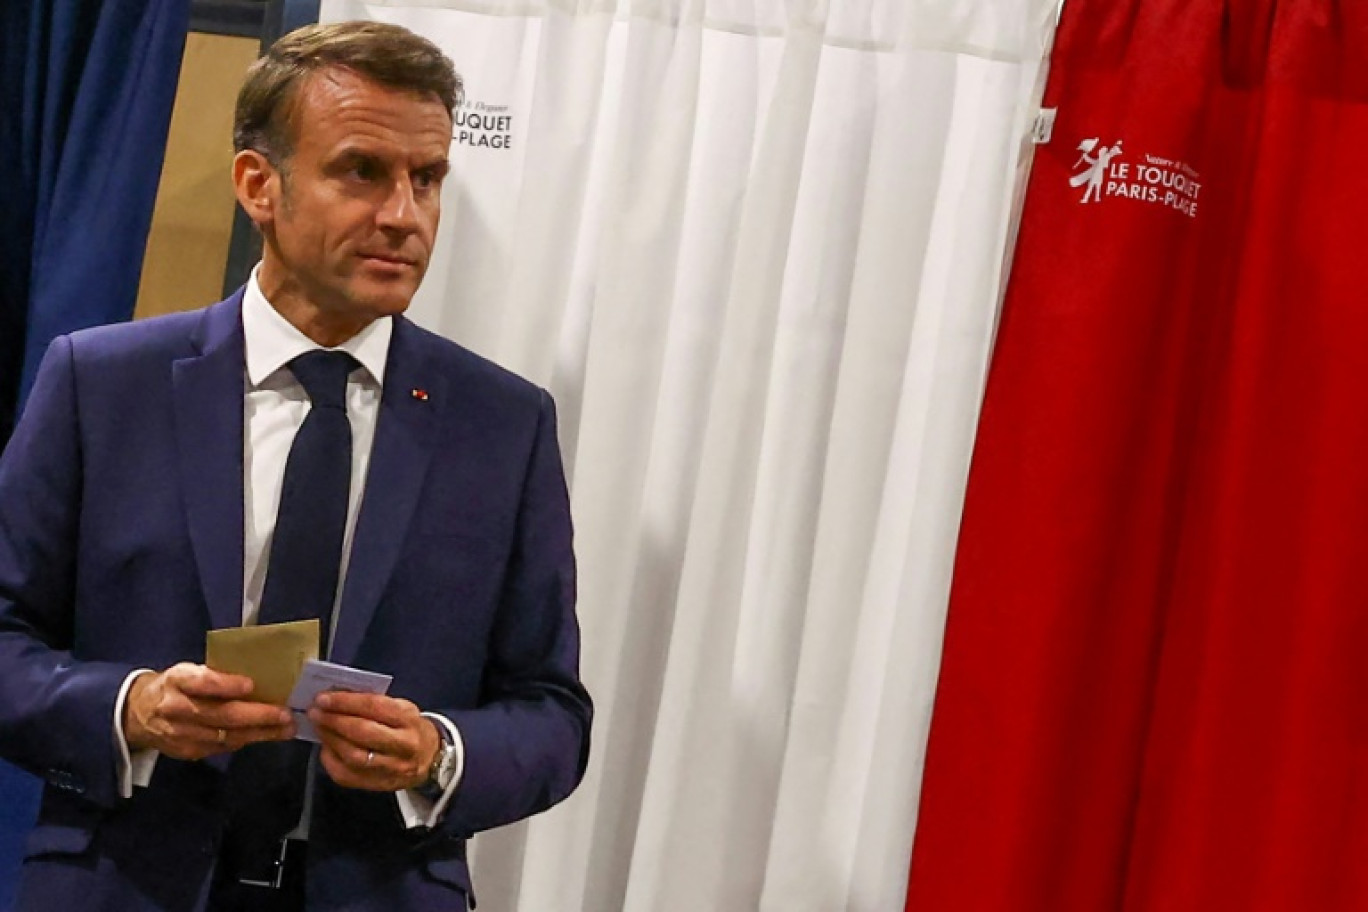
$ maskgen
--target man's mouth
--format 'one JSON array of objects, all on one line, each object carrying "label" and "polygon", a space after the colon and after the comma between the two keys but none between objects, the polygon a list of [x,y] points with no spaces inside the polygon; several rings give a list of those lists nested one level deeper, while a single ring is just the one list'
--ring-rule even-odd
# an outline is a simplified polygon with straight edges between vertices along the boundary
[{"label": "man's mouth", "polygon": [[362,253],[361,256],[364,259],[396,266],[406,266],[410,267],[418,265],[416,261],[408,258],[392,254],[382,253]]}]

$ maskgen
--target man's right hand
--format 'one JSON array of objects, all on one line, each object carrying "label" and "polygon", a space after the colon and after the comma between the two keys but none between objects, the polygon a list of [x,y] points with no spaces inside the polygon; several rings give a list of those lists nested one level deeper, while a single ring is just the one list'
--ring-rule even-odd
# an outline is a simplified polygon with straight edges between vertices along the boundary
[{"label": "man's right hand", "polygon": [[215,671],[203,665],[182,663],[161,672],[142,674],[133,681],[124,707],[123,732],[131,750],[153,749],[176,759],[195,760],[230,751],[254,742],[288,740],[296,733],[289,709],[248,700],[253,685],[250,678]]}]

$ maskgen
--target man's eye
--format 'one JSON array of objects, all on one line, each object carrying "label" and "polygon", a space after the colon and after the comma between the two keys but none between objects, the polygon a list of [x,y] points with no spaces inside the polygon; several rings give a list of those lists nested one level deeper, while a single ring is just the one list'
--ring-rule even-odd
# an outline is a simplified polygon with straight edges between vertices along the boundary
[{"label": "man's eye", "polygon": [[414,186],[419,189],[426,190],[434,188],[440,184],[440,179],[435,173],[422,171],[416,173],[414,177]]},{"label": "man's eye", "polygon": [[358,162],[350,168],[350,173],[359,180],[366,181],[370,181],[375,180],[378,176],[378,170],[372,162]]}]

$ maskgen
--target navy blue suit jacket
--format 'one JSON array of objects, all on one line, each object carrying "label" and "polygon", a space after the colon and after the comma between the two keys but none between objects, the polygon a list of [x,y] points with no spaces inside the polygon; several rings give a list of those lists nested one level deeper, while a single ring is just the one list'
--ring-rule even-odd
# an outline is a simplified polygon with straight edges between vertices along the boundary
[{"label": "navy blue suit jacket", "polygon": [[[243,595],[243,434],[244,356],[239,294],[202,311],[83,331],[54,341],[0,468],[0,755],[46,780],[38,822],[26,845],[19,909],[191,910],[202,908],[225,817],[222,757],[192,764],[161,757],[149,787],[118,798],[112,721],[117,692],[131,669],[203,661],[206,630],[240,625]],[[459,892],[470,893],[464,842],[469,835],[540,811],[565,797],[583,776],[592,708],[579,679],[571,525],[551,399],[544,391],[402,318],[396,317],[372,457],[331,652],[332,660],[394,675],[390,692],[454,720],[467,747],[464,778],[438,829],[405,831],[392,795],[341,789],[319,773],[309,851],[309,909],[461,909]]]}]

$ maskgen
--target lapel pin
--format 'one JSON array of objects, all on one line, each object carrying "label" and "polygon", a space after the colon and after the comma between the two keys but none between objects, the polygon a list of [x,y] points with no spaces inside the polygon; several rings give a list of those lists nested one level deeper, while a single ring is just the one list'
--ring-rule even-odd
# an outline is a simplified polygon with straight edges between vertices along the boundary
[{"label": "lapel pin", "polygon": [[419,388],[415,388],[411,390],[411,395],[413,399],[423,402],[428,401],[429,395],[427,391]]}]

